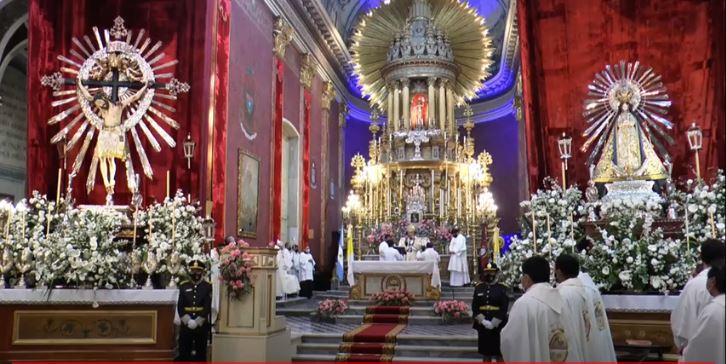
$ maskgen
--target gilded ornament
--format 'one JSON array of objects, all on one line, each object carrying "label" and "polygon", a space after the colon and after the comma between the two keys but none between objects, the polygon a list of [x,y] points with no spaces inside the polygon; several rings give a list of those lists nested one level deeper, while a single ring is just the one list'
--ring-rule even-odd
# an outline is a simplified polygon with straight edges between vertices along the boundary
[{"label": "gilded ornament", "polygon": [[273,30],[274,46],[273,50],[276,55],[280,58],[284,58],[285,52],[287,46],[292,40],[293,32],[293,28],[281,17],[279,16],[274,19]]}]

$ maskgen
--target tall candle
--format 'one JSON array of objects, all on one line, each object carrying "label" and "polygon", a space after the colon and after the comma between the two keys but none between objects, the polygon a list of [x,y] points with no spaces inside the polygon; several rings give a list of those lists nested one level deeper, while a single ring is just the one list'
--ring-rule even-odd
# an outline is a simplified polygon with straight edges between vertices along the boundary
[{"label": "tall candle", "polygon": [[62,170],[60,167],[58,170],[57,182],[56,201],[56,205],[58,204],[60,196],[60,193],[62,181]]},{"label": "tall candle", "polygon": [[170,195],[170,170],[167,170],[166,173],[166,197],[168,198]]},{"label": "tall candle", "polygon": [[132,247],[135,247],[136,243],[137,231],[138,211],[138,207],[134,212],[133,221],[133,228],[132,243]]},{"label": "tall candle", "polygon": [[711,231],[711,237],[714,239],[716,239],[716,230],[715,223],[714,212],[711,210],[709,210],[709,216]]},{"label": "tall candle", "polygon": [[403,185],[404,183],[403,170],[399,170],[399,201],[402,207],[403,201]]},{"label": "tall candle", "polygon": [[25,241],[25,236],[26,218],[25,214],[26,215],[25,211],[23,211],[21,217],[21,240],[24,241]]},{"label": "tall candle", "polygon": [[574,222],[573,213],[571,213],[569,214],[570,226],[570,236],[571,242],[573,245],[571,249],[572,254],[573,253],[575,252],[575,248],[574,243],[575,245],[574,236]]},{"label": "tall candle", "polygon": [[547,240],[546,244],[548,245],[548,253],[551,257],[552,253],[551,236],[551,232],[550,217],[549,213],[546,213],[547,236]]},{"label": "tall candle", "polygon": [[688,203],[686,203],[685,208],[684,219],[685,217],[685,232],[686,238],[687,248],[690,252],[690,246],[689,227],[689,218],[688,207]]},{"label": "tall candle", "polygon": [[537,245],[536,226],[536,214],[534,208],[531,213],[532,219],[532,231],[533,237],[534,251],[535,255],[537,251]]},{"label": "tall candle", "polygon": [[433,214],[435,210],[435,187],[434,182],[435,174],[434,170],[431,170],[431,213]]}]

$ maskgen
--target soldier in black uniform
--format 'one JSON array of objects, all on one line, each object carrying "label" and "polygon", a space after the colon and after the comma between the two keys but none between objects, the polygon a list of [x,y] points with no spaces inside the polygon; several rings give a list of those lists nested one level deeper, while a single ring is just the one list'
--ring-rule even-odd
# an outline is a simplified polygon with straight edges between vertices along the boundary
[{"label": "soldier in black uniform", "polygon": [[176,361],[207,362],[207,348],[210,329],[210,321],[212,294],[212,285],[204,279],[205,271],[205,264],[195,259],[188,265],[189,279],[180,283],[179,298],[177,308],[181,323],[178,346],[179,355]]},{"label": "soldier in black uniform", "polygon": [[472,308],[474,320],[473,328],[478,332],[478,352],[483,355],[485,361],[495,360],[502,361],[502,355],[500,349],[500,335],[501,329],[506,325],[509,302],[505,286],[497,282],[498,278],[498,268],[495,263],[489,262],[481,271],[480,279],[481,281],[475,288],[472,304]]}]

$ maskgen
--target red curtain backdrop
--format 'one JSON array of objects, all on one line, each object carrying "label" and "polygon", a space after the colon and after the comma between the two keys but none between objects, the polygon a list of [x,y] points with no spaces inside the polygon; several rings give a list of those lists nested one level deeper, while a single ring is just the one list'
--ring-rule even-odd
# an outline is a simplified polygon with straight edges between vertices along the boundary
[{"label": "red curtain backdrop", "polygon": [[[59,129],[59,125],[47,126],[47,120],[62,110],[49,106],[52,100],[51,90],[40,85],[40,77],[55,72],[63,65],[57,59],[58,55],[69,55],[72,38],[92,34],[92,27],[97,26],[101,29],[112,27],[115,16],[124,17],[126,29],[133,29],[135,34],[143,27],[153,41],[163,41],[161,49],[169,59],[174,58],[179,60],[179,64],[164,70],[175,73],[175,77],[192,85],[189,94],[181,94],[174,106],[177,113],[170,114],[181,126],[179,130],[167,130],[176,141],[177,147],[171,150],[168,146],[158,154],[146,145],[147,154],[154,169],[154,180],[143,178],[141,166],[135,162],[134,169],[142,176],[140,186],[145,203],[163,199],[166,194],[166,171],[170,170],[172,191],[179,188],[194,198],[199,197],[199,148],[203,143],[199,121],[203,114],[201,103],[196,103],[191,100],[202,99],[206,91],[203,73],[206,2],[191,0],[156,0],[134,1],[110,0],[31,0],[29,5],[28,118],[28,159],[28,192],[35,190],[55,196],[57,173],[59,162],[57,147],[50,144],[50,139]],[[78,203],[104,204],[105,194],[99,172],[97,176],[96,189],[90,194],[86,194],[85,182],[92,152],[88,151],[81,173],[73,180],[73,194]],[[117,186],[114,198],[117,204],[128,204],[131,194],[127,191],[124,164],[117,161]],[[192,162],[192,169],[187,169],[183,151],[183,143],[188,133],[197,144],[198,149]],[[67,167],[71,169],[77,148],[68,155]],[[67,181],[64,177],[63,190]]]},{"label": "red curtain backdrop", "polygon": [[310,140],[312,95],[310,89],[306,88],[304,91],[304,109],[303,144],[303,164],[302,207],[302,235],[300,247],[301,250],[308,246],[309,242],[309,236],[308,232],[310,224],[309,212],[310,198]]},{"label": "red curtain backdrop", "polygon": [[213,153],[212,176],[212,200],[214,204],[212,216],[217,222],[215,230],[215,239],[223,242],[225,231],[235,231],[236,227],[224,227],[225,199],[226,188],[225,184],[227,141],[228,107],[228,69],[230,49],[229,45],[230,37],[230,25],[229,21],[230,15],[231,0],[215,0],[219,5],[216,11],[216,53],[214,75],[214,108]]},{"label": "red curtain backdrop", "polygon": [[280,239],[281,234],[281,215],[282,207],[281,203],[282,193],[282,183],[281,179],[282,171],[282,138],[283,116],[283,98],[284,60],[278,56],[275,56],[276,77],[275,80],[275,104],[273,120],[274,136],[273,142],[274,144],[274,162],[272,208],[272,230],[273,240]]},{"label": "red curtain backdrop", "polygon": [[676,124],[670,134],[676,143],[668,148],[674,163],[673,178],[694,178],[695,163],[684,134],[693,121],[704,130],[703,149],[700,154],[702,173],[712,177],[716,168],[724,168],[725,141],[724,96],[724,0],[518,0],[518,12],[520,27],[522,66],[529,168],[531,189],[536,190],[545,176],[559,177],[561,173],[557,140],[563,132],[573,135],[573,154],[567,179],[583,186],[590,177],[586,165],[587,154],[578,150],[584,139],[579,136],[586,127],[581,108],[586,95],[586,86],[605,65],[621,61],[638,61],[661,75],[673,103],[667,116]]}]

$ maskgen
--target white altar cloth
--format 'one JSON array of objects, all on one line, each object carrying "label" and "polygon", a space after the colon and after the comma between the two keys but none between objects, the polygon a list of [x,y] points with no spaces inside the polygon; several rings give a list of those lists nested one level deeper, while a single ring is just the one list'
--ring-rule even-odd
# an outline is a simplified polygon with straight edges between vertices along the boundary
[{"label": "white altar cloth", "polygon": [[679,296],[673,295],[614,295],[602,294],[603,302],[607,311],[618,312],[671,312],[676,305]]},{"label": "white altar cloth", "polygon": [[[441,287],[441,281],[438,266],[432,261],[369,261],[353,260],[351,266],[352,273],[424,273],[431,274],[431,287]],[[354,279],[351,279],[350,286],[356,285]]]},{"label": "white altar cloth", "polygon": [[172,305],[176,306],[178,298],[178,289],[145,290],[141,289],[101,289],[97,290],[87,289],[54,289],[50,292],[45,289],[14,289],[0,289],[0,304],[35,304],[39,305],[50,304],[86,304],[91,305],[95,302],[101,306],[106,305],[151,304]]}]

